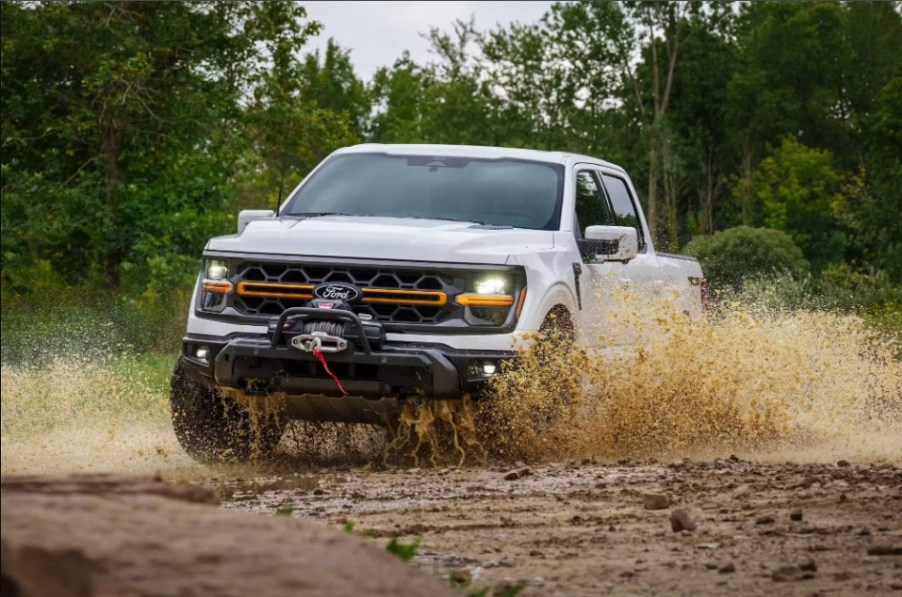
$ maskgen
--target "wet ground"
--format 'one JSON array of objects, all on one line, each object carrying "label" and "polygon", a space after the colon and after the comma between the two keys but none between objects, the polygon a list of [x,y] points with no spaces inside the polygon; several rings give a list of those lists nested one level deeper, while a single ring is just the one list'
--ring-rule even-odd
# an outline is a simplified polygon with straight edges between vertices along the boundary
[{"label": "wet ground", "polygon": [[403,543],[421,542],[413,563],[438,575],[497,589],[524,583],[526,595],[660,594],[825,595],[879,594],[902,591],[902,468],[893,465],[749,463],[735,457],[703,462],[597,464],[589,459],[549,465],[486,469],[415,469],[383,471],[338,466],[311,472],[242,479],[208,479],[224,500],[222,508],[316,519],[337,528],[353,525],[353,531],[383,545],[395,537]]}]

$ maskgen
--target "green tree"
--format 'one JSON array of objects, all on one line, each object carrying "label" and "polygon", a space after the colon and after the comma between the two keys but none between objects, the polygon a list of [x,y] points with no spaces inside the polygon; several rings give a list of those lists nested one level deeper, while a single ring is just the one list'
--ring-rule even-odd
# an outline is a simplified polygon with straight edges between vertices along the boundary
[{"label": "green tree", "polygon": [[876,101],[876,109],[865,121],[864,135],[869,147],[866,165],[858,176],[852,179],[845,192],[835,206],[839,218],[853,233],[850,243],[856,252],[854,256],[862,267],[875,266],[887,272],[893,281],[902,284],[902,184],[902,87],[902,76],[882,89]]},{"label": "green tree", "polygon": [[374,117],[370,126],[370,134],[373,141],[387,143],[422,142],[422,115],[425,75],[422,67],[411,60],[407,51],[394,64],[392,68],[383,67],[378,70],[374,76],[370,91],[377,113]]},{"label": "green tree", "polygon": [[749,185],[753,190],[756,203],[755,223],[788,233],[802,249],[806,256],[818,269],[831,262],[843,260],[846,241],[845,235],[834,215],[834,208],[842,200],[843,186],[847,182],[842,173],[835,169],[832,156],[828,151],[809,148],[792,138],[786,138],[753,172]]},{"label": "green tree", "polygon": [[190,277],[196,268],[197,254],[207,237],[228,229],[230,201],[235,195],[235,178],[252,153],[247,126],[246,98],[272,99],[273,72],[292,72],[293,53],[318,27],[306,21],[303,7],[289,3],[138,3],[98,2],[8,3],[2,3],[2,183],[3,291],[29,288],[35,281],[26,274],[43,263],[69,284],[100,277],[112,288],[120,286],[126,273],[142,285],[154,274]]}]

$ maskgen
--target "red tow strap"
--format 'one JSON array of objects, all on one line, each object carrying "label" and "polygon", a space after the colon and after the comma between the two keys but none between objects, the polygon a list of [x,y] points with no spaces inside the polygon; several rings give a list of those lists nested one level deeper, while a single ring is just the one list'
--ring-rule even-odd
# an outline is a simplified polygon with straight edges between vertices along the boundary
[{"label": "red tow strap", "polygon": [[329,374],[343,394],[347,397],[348,393],[338,378],[331,370],[328,365],[324,355],[318,348],[314,348],[312,353],[318,360],[321,364],[327,373]]}]

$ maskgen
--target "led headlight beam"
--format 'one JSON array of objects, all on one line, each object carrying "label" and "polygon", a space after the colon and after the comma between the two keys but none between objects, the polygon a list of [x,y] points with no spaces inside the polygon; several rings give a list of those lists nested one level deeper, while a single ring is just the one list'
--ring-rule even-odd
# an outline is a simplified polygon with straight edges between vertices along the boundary
[{"label": "led headlight beam", "polygon": [[228,266],[223,260],[207,260],[205,266],[205,278],[208,280],[226,280],[228,277]]},{"label": "led headlight beam", "polygon": [[228,265],[223,260],[206,260],[204,270],[204,278],[202,286],[204,292],[220,294],[225,294],[230,293],[233,289],[232,283],[228,279]]},{"label": "led headlight beam", "polygon": [[508,283],[508,279],[501,277],[494,276],[478,280],[475,282],[474,289],[476,294],[493,295],[502,295],[506,294]]},{"label": "led headlight beam", "polygon": [[456,302],[461,305],[471,307],[511,307],[514,303],[514,297],[508,294],[510,282],[506,276],[494,274],[490,274],[476,278],[473,282],[472,288],[475,292],[463,294],[456,297]]}]

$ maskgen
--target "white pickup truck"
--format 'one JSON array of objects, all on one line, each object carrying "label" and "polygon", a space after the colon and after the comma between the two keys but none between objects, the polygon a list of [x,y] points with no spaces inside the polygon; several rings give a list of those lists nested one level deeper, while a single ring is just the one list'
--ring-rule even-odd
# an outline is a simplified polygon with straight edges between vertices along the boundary
[{"label": "white pickup truck", "polygon": [[[274,449],[281,435],[281,423],[289,419],[381,423],[406,399],[455,399],[469,393],[477,396],[503,360],[515,357],[522,338],[553,326],[578,338],[583,325],[604,315],[607,284],[628,284],[650,294],[672,287],[684,312],[700,311],[705,280],[695,259],[655,252],[633,185],[624,169],[599,159],[568,153],[466,146],[365,144],[338,150],[316,167],[279,207],[279,211],[244,211],[239,215],[237,234],[210,239],[191,305],[182,353],[173,377],[171,403],[175,431],[182,446],[199,461],[247,457]],[[279,418],[257,416],[248,404],[278,404]]]}]

